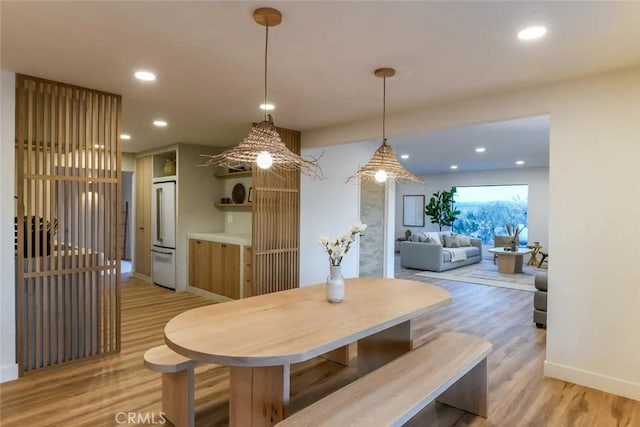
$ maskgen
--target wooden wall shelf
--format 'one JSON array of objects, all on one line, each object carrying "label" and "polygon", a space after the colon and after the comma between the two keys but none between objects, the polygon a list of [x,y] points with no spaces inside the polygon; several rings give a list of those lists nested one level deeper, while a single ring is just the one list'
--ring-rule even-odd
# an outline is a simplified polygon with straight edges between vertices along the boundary
[{"label": "wooden wall shelf", "polygon": [[249,170],[247,171],[235,172],[221,173],[215,174],[215,177],[223,179],[238,178],[246,177],[250,177],[252,176],[252,172],[253,171]]},{"label": "wooden wall shelf", "polygon": [[240,203],[242,204],[236,203],[215,203],[215,206],[220,209],[251,209],[252,207],[252,203]]}]

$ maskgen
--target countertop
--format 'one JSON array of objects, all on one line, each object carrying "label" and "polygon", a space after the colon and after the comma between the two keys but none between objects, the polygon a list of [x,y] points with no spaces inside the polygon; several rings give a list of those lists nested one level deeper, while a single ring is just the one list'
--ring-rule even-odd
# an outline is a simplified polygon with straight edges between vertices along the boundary
[{"label": "countertop", "polygon": [[219,232],[217,233],[189,233],[188,236],[189,239],[194,239],[217,242],[249,246],[252,244],[251,236],[242,234],[223,233]]}]

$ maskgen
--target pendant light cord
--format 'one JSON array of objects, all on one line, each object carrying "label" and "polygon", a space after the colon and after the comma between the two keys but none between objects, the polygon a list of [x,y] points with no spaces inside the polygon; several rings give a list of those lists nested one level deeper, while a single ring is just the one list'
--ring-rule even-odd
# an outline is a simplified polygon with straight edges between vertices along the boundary
[{"label": "pendant light cord", "polygon": [[265,44],[264,65],[264,119],[266,122],[268,116],[267,103],[268,98],[267,93],[267,75],[268,55],[267,57],[268,49],[268,45],[269,27],[268,22],[265,26],[266,30]]},{"label": "pendant light cord", "polygon": [[386,128],[385,124],[386,116],[386,76],[384,76],[383,79],[383,118],[382,125],[383,145],[386,145]]}]

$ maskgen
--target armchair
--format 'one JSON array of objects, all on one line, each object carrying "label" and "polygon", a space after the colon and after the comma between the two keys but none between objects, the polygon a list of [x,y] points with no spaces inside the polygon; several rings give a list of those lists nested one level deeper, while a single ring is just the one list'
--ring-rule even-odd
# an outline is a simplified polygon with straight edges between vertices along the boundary
[{"label": "armchair", "polygon": [[538,328],[546,328],[547,324],[547,272],[542,272],[535,275],[534,283],[536,288],[534,296],[534,301],[533,318],[534,322]]}]

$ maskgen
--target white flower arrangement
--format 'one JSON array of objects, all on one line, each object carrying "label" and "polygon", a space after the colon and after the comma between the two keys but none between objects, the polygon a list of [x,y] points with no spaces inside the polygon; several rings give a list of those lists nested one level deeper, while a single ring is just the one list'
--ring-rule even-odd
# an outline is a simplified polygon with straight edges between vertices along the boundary
[{"label": "white flower arrangement", "polygon": [[340,234],[334,238],[330,238],[326,235],[321,235],[318,241],[320,245],[324,246],[329,256],[329,261],[331,266],[340,266],[343,258],[348,252],[352,244],[356,239],[360,235],[366,230],[367,226],[366,224],[359,223],[353,225],[346,231]]}]

